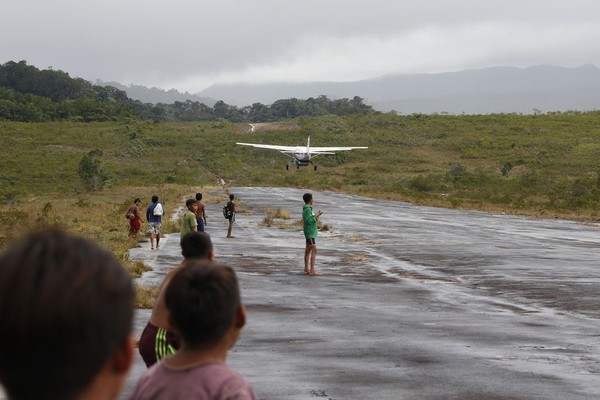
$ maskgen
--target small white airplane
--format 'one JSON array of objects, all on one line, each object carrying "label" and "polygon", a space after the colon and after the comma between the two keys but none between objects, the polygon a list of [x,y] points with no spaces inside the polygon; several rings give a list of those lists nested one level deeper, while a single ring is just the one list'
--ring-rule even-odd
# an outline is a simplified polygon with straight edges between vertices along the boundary
[{"label": "small white airplane", "polygon": [[314,170],[317,171],[317,166],[311,161],[315,156],[323,154],[335,154],[336,151],[347,151],[355,149],[366,149],[369,147],[310,147],[310,135],[309,133],[306,146],[287,146],[263,144],[243,143],[235,143],[239,145],[248,146],[257,148],[261,148],[277,150],[284,154],[292,159],[286,166],[286,170],[289,169],[290,163],[295,163],[296,167],[298,168],[302,166],[308,166],[309,163],[314,165]]}]

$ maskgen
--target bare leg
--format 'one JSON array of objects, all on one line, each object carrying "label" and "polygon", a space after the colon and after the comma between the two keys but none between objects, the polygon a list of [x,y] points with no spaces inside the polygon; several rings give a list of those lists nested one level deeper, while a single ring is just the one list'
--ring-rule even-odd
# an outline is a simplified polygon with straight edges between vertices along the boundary
[{"label": "bare leg", "polygon": [[151,250],[154,250],[155,235],[152,233],[150,234]]},{"label": "bare leg", "polygon": [[309,276],[310,275],[321,275],[315,271],[315,262],[317,250],[317,248],[316,244],[311,246],[310,268]]},{"label": "bare leg", "polygon": [[233,237],[232,235],[233,221],[231,218],[229,221],[227,236],[227,238],[231,238]]},{"label": "bare leg", "polygon": [[157,234],[156,237],[156,249],[158,250],[159,248],[160,234]]},{"label": "bare leg", "polygon": [[311,250],[311,246],[307,245],[305,249],[304,260],[304,273],[305,275],[309,275],[309,259]]}]

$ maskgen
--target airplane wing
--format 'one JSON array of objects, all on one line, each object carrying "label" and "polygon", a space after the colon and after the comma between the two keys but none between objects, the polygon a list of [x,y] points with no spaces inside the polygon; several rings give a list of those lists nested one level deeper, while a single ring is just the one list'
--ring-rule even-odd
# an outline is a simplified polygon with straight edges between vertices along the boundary
[{"label": "airplane wing", "polygon": [[306,146],[291,146],[271,145],[263,144],[243,143],[236,143],[236,144],[245,146],[249,146],[257,148],[261,148],[277,150],[286,153],[305,152],[306,150]]},{"label": "airplane wing", "polygon": [[[246,146],[249,146],[257,148],[261,148],[277,150],[281,152],[286,154],[303,153],[307,152],[307,146],[293,146],[271,145],[265,144],[243,143],[239,142],[235,144]],[[318,155],[321,154],[335,154],[336,151],[348,151],[356,149],[367,149],[368,147],[361,146],[357,147],[310,147],[309,150],[310,154]]]},{"label": "airplane wing", "polygon": [[348,151],[356,149],[366,149],[369,147],[364,147],[360,146],[362,147],[311,147],[310,150],[311,153],[320,154],[336,154],[332,152],[339,151]]}]

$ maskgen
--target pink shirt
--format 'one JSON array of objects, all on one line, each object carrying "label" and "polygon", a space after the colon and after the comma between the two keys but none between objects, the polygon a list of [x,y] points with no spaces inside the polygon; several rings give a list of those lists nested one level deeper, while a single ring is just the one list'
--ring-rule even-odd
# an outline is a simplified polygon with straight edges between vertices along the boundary
[{"label": "pink shirt", "polygon": [[131,400],[158,400],[163,399],[167,400],[187,399],[210,400],[257,400],[257,397],[251,385],[246,381],[244,377],[223,363],[213,363],[203,364],[186,369],[172,369],[160,362],[151,367],[142,375],[137,384]]}]

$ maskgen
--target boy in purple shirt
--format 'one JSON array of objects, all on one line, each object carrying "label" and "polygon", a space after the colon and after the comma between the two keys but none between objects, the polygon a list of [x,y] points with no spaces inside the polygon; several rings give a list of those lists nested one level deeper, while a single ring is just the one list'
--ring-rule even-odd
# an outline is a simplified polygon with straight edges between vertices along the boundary
[{"label": "boy in purple shirt", "polygon": [[234,271],[230,268],[208,261],[198,261],[194,260],[177,272],[170,282],[166,294],[166,304],[170,314],[171,324],[181,340],[181,346],[177,353],[164,359],[145,372],[140,379],[132,396],[132,400],[161,399],[233,400],[256,400],[257,397],[251,385],[238,373],[225,364],[226,357],[229,350],[236,342],[245,323],[245,308],[241,303],[238,283]]}]

